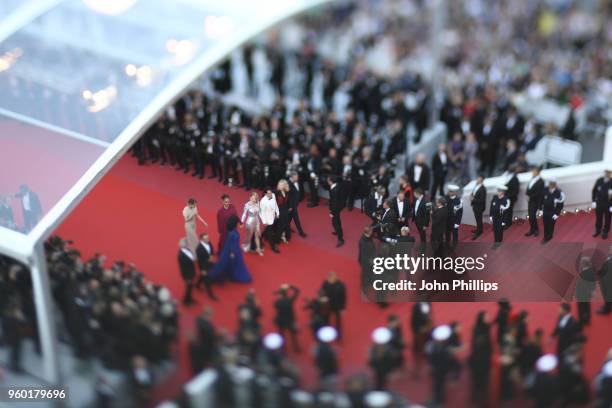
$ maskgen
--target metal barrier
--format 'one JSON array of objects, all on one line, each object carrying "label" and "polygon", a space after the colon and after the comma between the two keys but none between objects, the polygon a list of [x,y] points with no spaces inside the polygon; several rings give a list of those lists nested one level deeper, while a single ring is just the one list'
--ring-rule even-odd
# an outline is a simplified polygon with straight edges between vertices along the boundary
[{"label": "metal barrier", "polygon": [[[544,180],[552,177],[556,178],[559,186],[565,192],[565,200],[564,207],[567,211],[588,210],[591,206],[591,192],[595,180],[603,175],[604,169],[612,167],[612,125],[606,133],[604,160],[597,162],[542,170],[541,175]],[[514,215],[520,218],[526,218],[527,212],[527,199],[525,195],[525,189],[532,175],[528,172],[517,175],[520,183],[519,195],[514,208]],[[475,181],[471,181],[463,189],[464,210],[462,224],[475,225],[475,218],[470,205],[470,195],[475,185]],[[501,176],[486,179],[484,183],[487,190],[487,205],[484,219],[488,221],[488,212],[490,200],[496,192],[496,186],[505,184],[505,178]]]}]

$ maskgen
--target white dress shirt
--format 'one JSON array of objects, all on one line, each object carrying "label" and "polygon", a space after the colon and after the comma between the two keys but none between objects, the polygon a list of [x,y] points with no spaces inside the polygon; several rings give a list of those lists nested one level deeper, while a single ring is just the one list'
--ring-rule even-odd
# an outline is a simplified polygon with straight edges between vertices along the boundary
[{"label": "white dress shirt", "polygon": [[417,165],[414,166],[414,178],[415,182],[419,182],[420,180],[423,168],[422,166],[417,164]]},{"label": "white dress shirt", "polygon": [[24,194],[22,198],[22,204],[25,211],[31,211],[30,198],[30,196],[29,192],[25,194]]},{"label": "white dress shirt", "polygon": [[276,218],[279,214],[279,209],[276,201],[275,194],[270,199],[266,194],[260,201],[260,216],[262,221],[264,225],[270,225],[274,224]]},{"label": "white dress shirt", "polygon": [[211,248],[210,243],[207,243],[203,241],[200,241],[200,243],[209,254],[211,254]]},{"label": "white dress shirt", "polygon": [[529,183],[528,185],[528,189],[531,189],[532,187],[535,183],[536,182],[537,182],[540,178],[539,174],[538,176],[532,178]]}]

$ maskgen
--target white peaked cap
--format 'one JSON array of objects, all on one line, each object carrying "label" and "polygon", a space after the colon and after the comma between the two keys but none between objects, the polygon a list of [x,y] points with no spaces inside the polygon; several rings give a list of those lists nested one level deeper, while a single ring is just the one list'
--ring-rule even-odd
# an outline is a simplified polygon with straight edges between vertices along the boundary
[{"label": "white peaked cap", "polygon": [[547,179],[548,183],[557,183],[557,179],[555,177],[551,177]]},{"label": "white peaked cap", "polygon": [[457,191],[461,188],[457,185],[453,184],[448,184],[447,187],[448,191]]},{"label": "white peaked cap", "polygon": [[391,339],[392,338],[392,334],[390,330],[388,328],[384,327],[380,327],[375,329],[372,333],[371,337],[373,342],[377,344],[384,344],[388,343]]},{"label": "white peaked cap", "polygon": [[448,325],[442,325],[437,327],[433,330],[432,337],[435,341],[445,341],[449,339],[452,333],[452,328]]},{"label": "white peaked cap", "polygon": [[381,408],[389,406],[392,402],[392,398],[389,392],[381,391],[371,391],[366,394],[364,398],[365,405],[370,408]]},{"label": "white peaked cap", "polygon": [[328,326],[324,326],[319,329],[317,333],[317,338],[322,342],[326,343],[333,342],[337,337],[337,331],[334,327]]},{"label": "white peaked cap", "polygon": [[604,376],[607,377],[612,377],[612,359],[604,364],[602,371]]},{"label": "white peaked cap", "polygon": [[499,185],[498,187],[497,185],[497,190],[500,191],[507,191],[508,188],[504,185]]},{"label": "white peaked cap", "polygon": [[169,290],[166,288],[164,287],[160,289],[158,293],[158,297],[160,301],[165,302],[169,301],[171,299],[171,295]]},{"label": "white peaked cap", "polygon": [[311,404],[315,401],[313,395],[305,391],[301,390],[295,390],[291,392],[291,398],[294,403],[305,405]]},{"label": "white peaked cap", "polygon": [[272,350],[276,350],[282,347],[282,346],[284,342],[283,338],[280,334],[276,333],[269,333],[264,337],[263,342],[264,345],[267,349]]},{"label": "white peaked cap", "polygon": [[550,372],[554,370],[557,366],[558,360],[556,356],[552,354],[546,354],[538,359],[536,363],[536,369],[541,372]]}]

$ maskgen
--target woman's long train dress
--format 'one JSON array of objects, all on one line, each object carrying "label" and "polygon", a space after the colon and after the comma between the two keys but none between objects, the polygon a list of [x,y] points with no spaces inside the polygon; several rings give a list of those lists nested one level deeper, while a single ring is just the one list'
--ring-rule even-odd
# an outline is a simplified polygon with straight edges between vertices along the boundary
[{"label": "woman's long train dress", "polygon": [[221,282],[227,280],[242,283],[249,283],[253,281],[244,261],[243,252],[240,243],[240,236],[238,231],[234,229],[228,234],[222,250],[219,256],[218,261],[214,266],[210,274],[210,279],[214,281]]}]

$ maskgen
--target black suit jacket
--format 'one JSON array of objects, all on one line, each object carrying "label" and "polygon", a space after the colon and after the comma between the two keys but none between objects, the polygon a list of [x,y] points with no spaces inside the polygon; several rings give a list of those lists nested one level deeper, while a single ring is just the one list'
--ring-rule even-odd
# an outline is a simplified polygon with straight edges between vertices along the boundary
[{"label": "black suit jacket", "polygon": [[515,173],[510,180],[506,183],[507,190],[506,195],[509,198],[511,202],[512,203],[516,202],[519,192],[519,182],[518,178]]},{"label": "black suit jacket", "polygon": [[[422,198],[420,203],[418,209],[416,209],[416,214],[412,209],[413,220],[418,227],[425,227],[429,225],[430,215],[430,211],[428,207],[429,202]],[[416,199],[415,201],[415,209],[416,207]]]},{"label": "black suit jacket", "polygon": [[432,222],[431,237],[432,241],[442,241],[442,238],[447,228],[448,212],[446,207],[442,207],[442,208],[434,210],[432,213]]},{"label": "black suit jacket", "polygon": [[392,209],[396,212],[397,216],[404,219],[404,223],[400,223],[403,225],[407,225],[408,220],[410,217],[410,206],[407,199],[404,199],[403,205],[403,209],[401,213],[399,211],[398,202],[397,198],[393,200],[393,205]]},{"label": "black suit jacket", "polygon": [[204,247],[200,242],[196,249],[196,254],[198,262],[199,267],[201,271],[209,271],[212,265],[211,258],[214,253],[214,248],[212,244],[213,243],[209,243],[211,252],[209,253]]},{"label": "black suit jacket", "polygon": [[330,212],[334,215],[338,215],[344,206],[342,200],[342,195],[341,186],[338,182],[334,187],[330,189],[329,198],[329,208]]},{"label": "black suit jacket", "polygon": [[442,178],[446,176],[448,169],[448,155],[447,158],[447,164],[443,164],[439,152],[436,152],[432,160],[432,169],[434,178]]},{"label": "black suit jacket", "polygon": [[542,202],[544,196],[545,184],[542,178],[539,178],[533,185],[530,189],[529,184],[527,185],[526,194],[528,197],[528,202],[531,204],[535,204],[537,209],[541,206]]},{"label": "black suit jacket", "polygon": [[185,280],[189,279],[193,279],[195,276],[195,265],[191,258],[185,254],[182,250],[179,249],[178,258],[179,266],[181,275]]},{"label": "black suit jacket", "polygon": [[553,336],[558,338],[558,345],[557,350],[559,354],[566,350],[570,346],[573,344],[579,331],[579,325],[575,320],[573,316],[570,316],[566,324],[561,328],[561,321],[563,317],[559,318],[555,329],[553,333]]},{"label": "black suit jacket", "polygon": [[397,212],[391,208],[387,210],[387,211],[383,210],[381,217],[380,223],[384,226],[383,230],[385,235],[390,236],[397,236],[399,232],[397,222]]},{"label": "black suit jacket", "polygon": [[[36,215],[40,215],[42,212],[42,208],[41,203],[37,194],[32,191],[29,191],[30,201],[30,212]],[[24,195],[25,194],[19,193],[15,195],[21,200]],[[25,216],[25,210],[23,207],[23,202],[21,201],[22,208]]]},{"label": "black suit jacket", "polygon": [[412,163],[409,167],[407,172],[409,180],[410,185],[412,186],[413,190],[419,187],[424,191],[428,191],[430,187],[430,171],[429,167],[425,164],[422,165],[422,170],[420,178],[418,182],[414,180],[415,173],[414,171],[415,163]]},{"label": "black suit jacket", "polygon": [[289,191],[288,198],[289,208],[294,209],[296,209],[299,205],[299,204],[302,199],[302,191],[297,189],[293,183],[294,182],[288,181],[289,187]]},{"label": "black suit jacket", "polygon": [[478,188],[477,194],[473,194],[471,204],[474,212],[484,212],[486,207],[486,197],[487,195],[486,191],[486,187],[483,185]]}]

